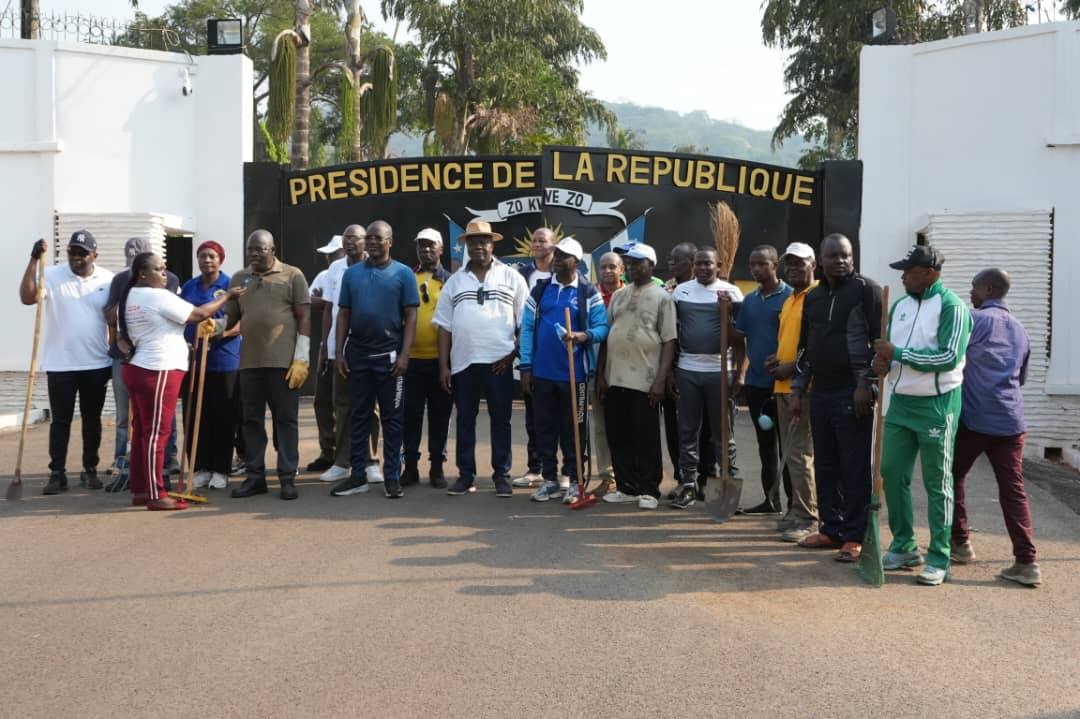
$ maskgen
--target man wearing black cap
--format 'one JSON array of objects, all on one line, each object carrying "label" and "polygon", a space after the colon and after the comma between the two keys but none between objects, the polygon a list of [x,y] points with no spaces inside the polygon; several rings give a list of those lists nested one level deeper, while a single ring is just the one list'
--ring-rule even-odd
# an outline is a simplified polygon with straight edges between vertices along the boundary
[{"label": "man wearing black cap", "polygon": [[916,577],[921,584],[938,585],[948,578],[952,518],[954,509],[952,463],[962,399],[963,370],[972,324],[971,314],[960,298],[940,282],[940,272],[945,256],[930,246],[913,245],[905,258],[889,265],[901,271],[906,294],[892,305],[887,338],[875,341],[873,369],[879,374],[888,371],[892,395],[884,427],[881,471],[893,540],[882,561],[886,570],[919,566],[923,561],[914,536],[911,488],[915,455],[920,454],[923,481],[928,497],[928,516],[931,533],[925,569]]},{"label": "man wearing black cap", "polygon": [[[67,247],[67,264],[46,267],[44,274],[45,326],[40,365],[46,373],[51,417],[49,436],[50,476],[43,493],[49,495],[67,491],[66,463],[69,435],[77,395],[80,407],[83,445],[81,481],[91,489],[100,489],[102,485],[97,477],[98,453],[101,437],[101,414],[111,373],[104,310],[113,273],[96,265],[97,243],[91,232],[80,230],[72,234]],[[33,245],[30,259],[19,286],[20,301],[25,305],[36,305],[38,292],[36,269],[48,247],[43,239]]]}]

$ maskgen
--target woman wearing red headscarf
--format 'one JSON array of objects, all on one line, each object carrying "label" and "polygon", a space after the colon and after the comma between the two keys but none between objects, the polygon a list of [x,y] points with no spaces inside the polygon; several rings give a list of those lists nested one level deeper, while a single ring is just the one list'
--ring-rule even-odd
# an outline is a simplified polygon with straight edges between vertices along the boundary
[{"label": "woman wearing red headscarf", "polygon": [[[236,397],[240,342],[238,325],[212,339],[208,355],[196,457],[194,467],[194,484],[196,488],[226,489],[231,466],[236,428],[238,422]],[[179,296],[195,306],[213,301],[228,293],[230,276],[219,269],[225,258],[224,248],[216,242],[207,240],[198,246],[196,253],[200,274],[183,285]],[[186,382],[191,382],[198,376],[200,353],[195,351]],[[189,415],[195,408],[184,406],[185,427],[193,428],[194,424]],[[195,327],[188,327],[185,334],[189,344],[195,344]],[[212,316],[216,318],[224,316],[223,308]],[[185,445],[190,449],[192,442],[185,436]],[[187,387],[185,383],[182,396],[187,397]]]}]

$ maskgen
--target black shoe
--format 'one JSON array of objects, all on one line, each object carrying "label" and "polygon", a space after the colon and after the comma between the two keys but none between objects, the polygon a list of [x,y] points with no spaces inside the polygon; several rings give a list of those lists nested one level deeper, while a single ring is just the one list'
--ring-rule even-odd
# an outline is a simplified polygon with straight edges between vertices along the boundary
[{"label": "black shoe", "polygon": [[306,472],[324,472],[334,465],[333,459],[327,459],[320,457],[306,465]]},{"label": "black shoe", "polygon": [[294,500],[298,498],[298,492],[294,483],[294,479],[290,477],[291,478],[279,478],[280,487],[279,492],[279,498],[282,500]]},{"label": "black shoe", "polygon": [[79,482],[91,490],[99,490],[103,488],[103,483],[99,480],[96,469],[88,469],[83,471],[80,476],[82,480]]},{"label": "black shoe", "polygon": [[383,484],[384,492],[385,496],[392,499],[397,498],[401,498],[405,495],[402,489],[402,483],[397,480],[386,479]]},{"label": "black shoe", "polygon": [[329,494],[336,497],[350,496],[352,494],[365,493],[369,491],[369,485],[365,477],[355,477],[350,475],[334,483]]},{"label": "black shoe", "polygon": [[433,463],[429,472],[429,480],[431,488],[439,489],[443,489],[447,488],[447,483],[444,475],[442,463]]},{"label": "black shoe", "polygon": [[414,462],[406,462],[400,478],[400,484],[402,487],[414,485],[419,483],[419,474],[417,462],[413,461]]},{"label": "black shoe", "polygon": [[233,490],[231,494],[232,498],[244,498],[267,493],[268,489],[265,479],[255,479],[249,478],[244,480],[240,487]]},{"label": "black shoe", "polygon": [[65,473],[55,471],[50,474],[49,479],[42,492],[43,495],[56,495],[68,491],[68,481]]},{"label": "black shoe", "polygon": [[495,496],[501,498],[509,498],[513,496],[513,488],[511,482],[506,477],[497,477],[493,480],[495,487]]},{"label": "black shoe", "polygon": [[677,485],[676,488],[669,491],[665,497],[669,502],[675,500],[680,494],[682,490],[682,485]]},{"label": "black shoe", "polygon": [[475,491],[472,480],[461,477],[459,477],[451,487],[447,490],[447,494],[453,496],[461,496]]},{"label": "black shoe", "polygon": [[672,507],[678,509],[685,509],[695,505],[697,498],[697,491],[693,485],[684,485],[679,491],[676,497],[671,502]]},{"label": "black shoe", "polygon": [[750,508],[742,509],[741,513],[748,516],[757,515],[774,515],[782,513],[777,509],[775,508],[767,501]]}]

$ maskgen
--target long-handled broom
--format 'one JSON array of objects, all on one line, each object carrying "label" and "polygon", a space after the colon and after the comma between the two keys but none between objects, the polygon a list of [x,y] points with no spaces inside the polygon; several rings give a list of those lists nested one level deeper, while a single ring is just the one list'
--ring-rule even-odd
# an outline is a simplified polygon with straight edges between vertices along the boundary
[{"label": "long-handled broom", "polygon": [[568,336],[566,344],[568,353],[570,388],[571,410],[571,421],[573,426],[575,449],[578,497],[569,504],[569,508],[575,510],[595,505],[598,500],[596,496],[586,494],[587,483],[584,478],[581,446],[580,427],[578,416],[577,386],[575,373],[574,348],[573,343],[570,339],[571,327],[571,312],[569,306],[565,310],[565,319]]},{"label": "long-handled broom", "polygon": [[730,476],[730,467],[728,451],[729,440],[732,429],[729,423],[729,370],[727,361],[729,312],[727,303],[722,303],[720,307],[721,323],[720,335],[721,353],[721,406],[719,410],[721,418],[721,475],[719,479],[719,487],[712,500],[708,504],[715,520],[719,522],[726,521],[732,517],[737,509],[742,489],[742,478]]},{"label": "long-handled broom", "polygon": [[[168,492],[171,498],[204,504],[209,503],[208,498],[197,493],[193,479],[201,420],[202,404],[205,386],[205,376],[210,338],[202,338],[198,375],[198,387],[194,390],[195,398],[194,417],[191,423],[192,429],[190,441],[186,442],[190,448],[190,454],[187,459],[186,466],[186,475],[182,474],[184,487],[182,492]],[[189,382],[189,407],[194,383]]]},{"label": "long-handled broom", "polygon": [[44,257],[39,257],[36,278],[37,285],[35,319],[35,323],[30,367],[23,412],[13,481],[9,485],[5,496],[8,501],[19,501],[22,497],[22,463],[25,441],[32,401],[32,395],[36,373],[44,308],[44,274],[45,266]]},{"label": "long-handled broom", "polygon": [[[879,513],[881,506],[880,498],[883,490],[883,478],[881,472],[882,442],[883,436],[883,414],[885,378],[884,373],[878,380],[878,395],[875,407],[875,416],[873,458],[874,475],[870,505],[868,511],[866,530],[858,565],[858,571],[867,582],[875,587],[881,587],[885,582],[879,533]],[[883,287],[882,310],[880,330],[882,337],[886,336],[889,307],[889,287]]]}]

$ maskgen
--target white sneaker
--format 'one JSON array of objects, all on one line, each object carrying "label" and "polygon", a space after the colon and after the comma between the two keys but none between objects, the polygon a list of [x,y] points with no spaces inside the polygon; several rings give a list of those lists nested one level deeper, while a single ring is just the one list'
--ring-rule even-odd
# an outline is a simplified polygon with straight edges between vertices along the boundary
[{"label": "white sneaker", "polygon": [[211,473],[206,471],[196,472],[193,478],[194,488],[204,488],[208,486],[211,478]]},{"label": "white sneaker", "polygon": [[369,465],[365,471],[365,475],[368,482],[373,484],[376,483],[384,483],[384,478],[381,469],[378,465]]},{"label": "white sneaker", "polygon": [[659,500],[651,495],[640,495],[638,498],[638,505],[639,509],[650,510],[658,508],[659,504]]},{"label": "white sneaker", "polygon": [[212,473],[209,483],[209,487],[213,489],[226,489],[228,485],[228,479],[225,474],[217,473]]},{"label": "white sneaker", "polygon": [[565,491],[570,487],[570,477],[567,475],[561,475],[559,479],[559,485],[562,490]]},{"label": "white sneaker", "polygon": [[333,465],[319,476],[319,480],[323,482],[336,482],[346,477],[350,476],[350,468]]},{"label": "white sneaker", "polygon": [[620,492],[622,491],[615,490],[615,491],[606,493],[602,498],[604,502],[613,503],[630,503],[639,501],[639,497],[635,495],[631,495]]},{"label": "white sneaker", "polygon": [[512,480],[512,485],[516,487],[530,487],[537,483],[542,482],[542,476],[538,473],[533,473],[529,472]]},{"label": "white sneaker", "polygon": [[918,583],[925,585],[934,586],[940,585],[945,581],[950,578],[950,574],[948,570],[935,567],[931,565],[927,565],[916,577]]}]

